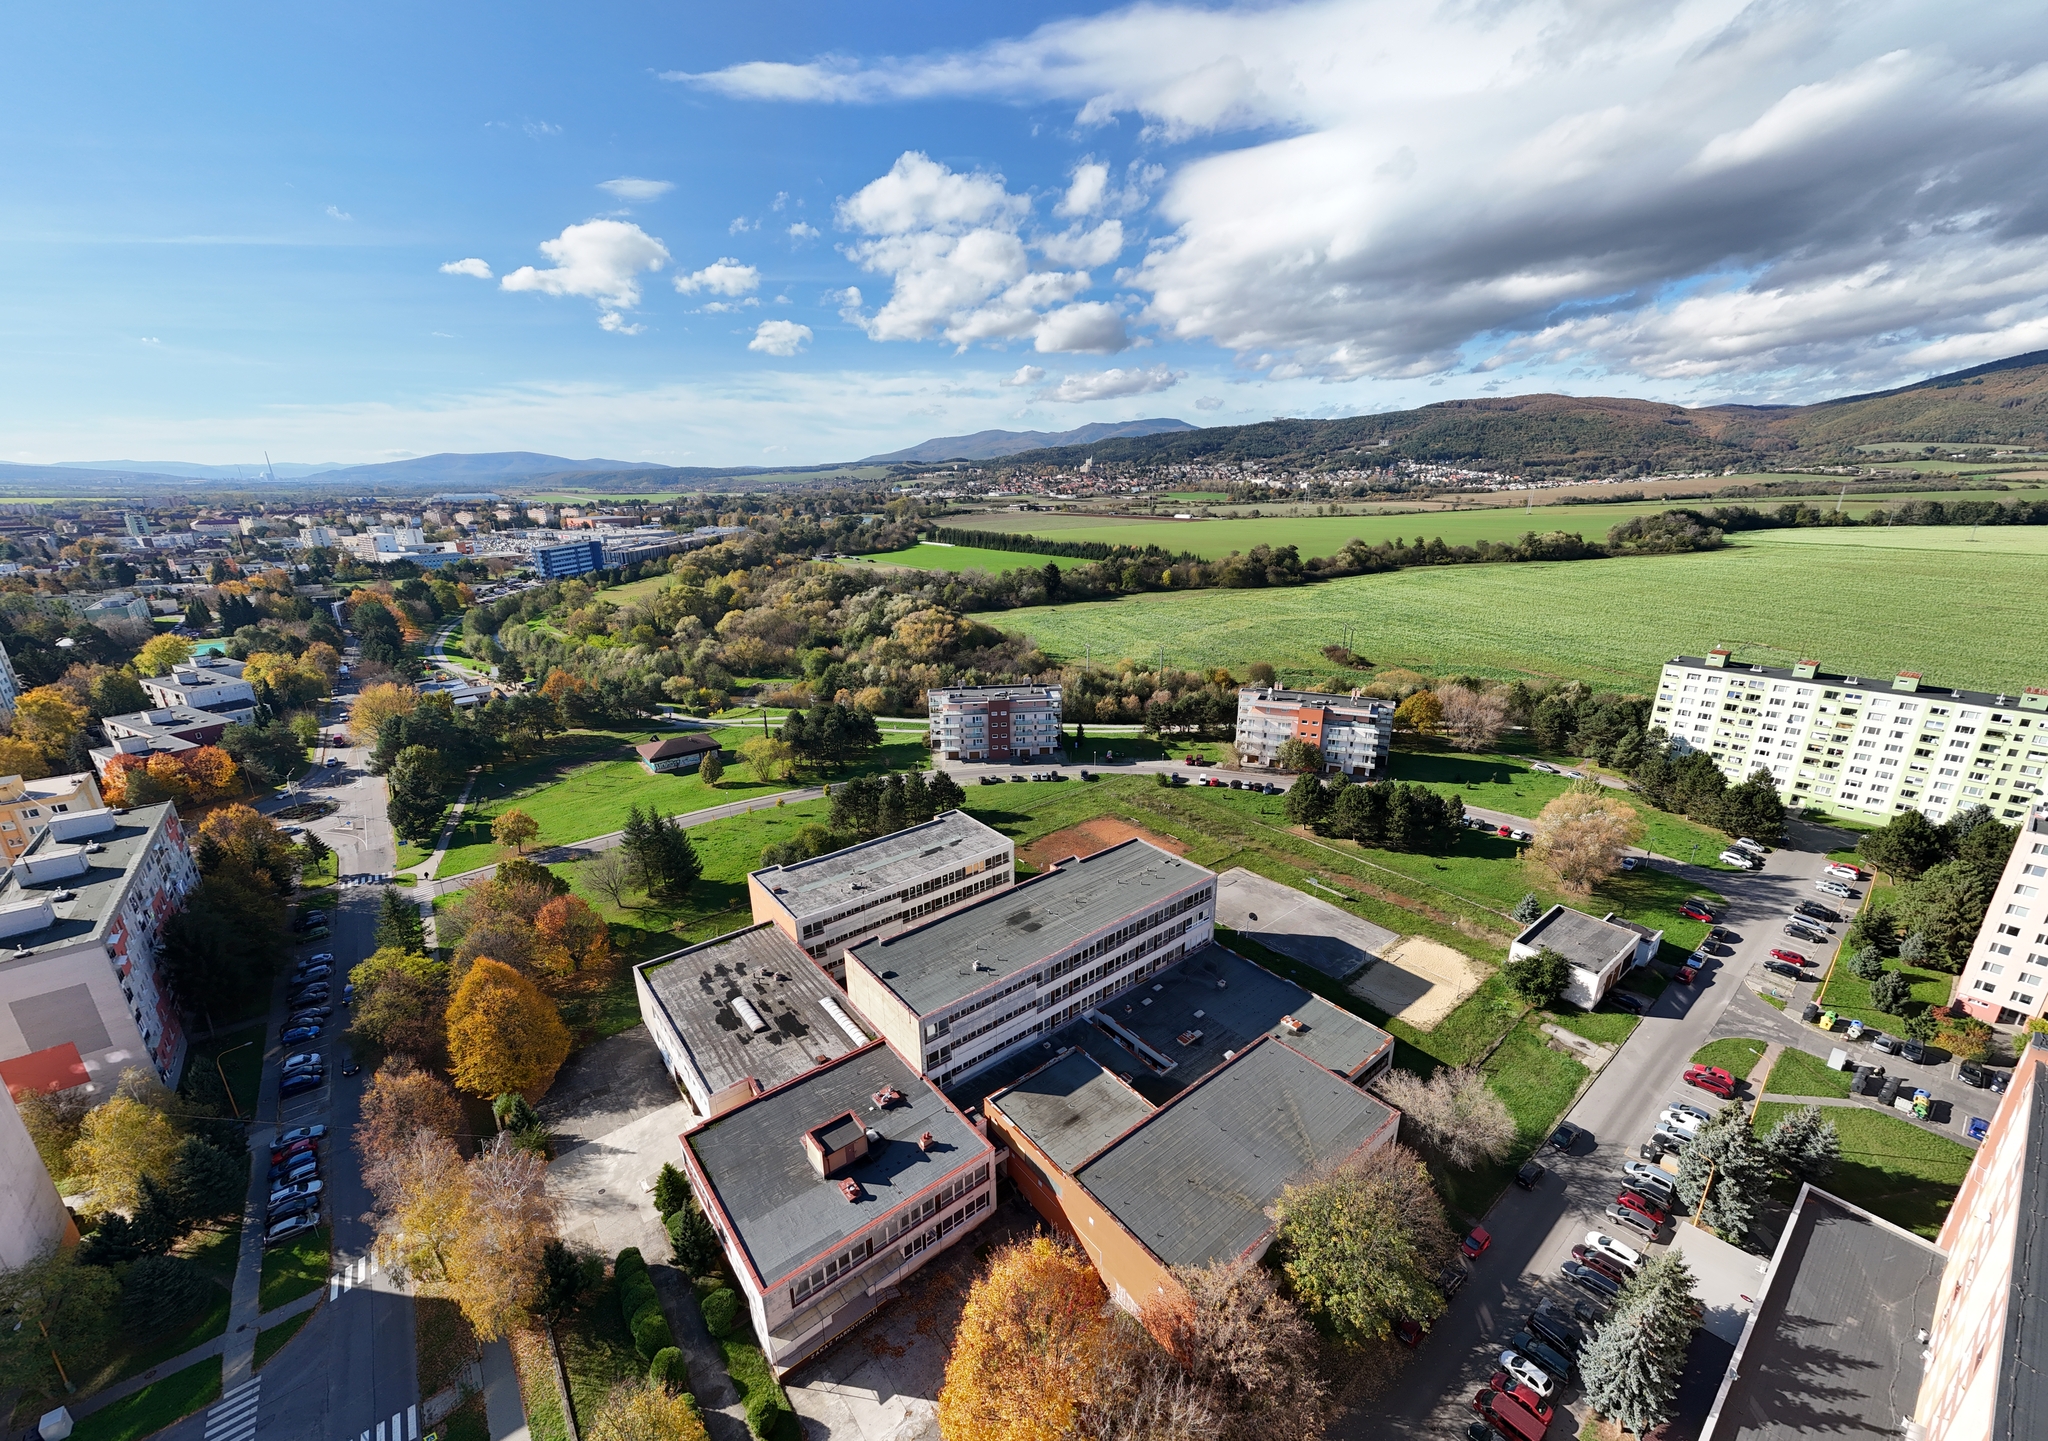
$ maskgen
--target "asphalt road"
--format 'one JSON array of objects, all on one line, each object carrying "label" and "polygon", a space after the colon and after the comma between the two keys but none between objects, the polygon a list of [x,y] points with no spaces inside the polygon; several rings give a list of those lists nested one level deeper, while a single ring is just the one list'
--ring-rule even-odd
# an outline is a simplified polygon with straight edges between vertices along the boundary
[{"label": "asphalt road", "polygon": [[[1681,1084],[1682,1071],[1773,945],[1786,944],[1779,930],[1793,903],[1816,895],[1812,884],[1826,862],[1818,853],[1779,850],[1759,874],[1719,873],[1677,867],[1678,873],[1728,897],[1720,923],[1736,934],[1733,953],[1702,974],[1693,988],[1670,984],[1629,1040],[1572,1109],[1567,1119],[1590,1133],[1570,1155],[1543,1152],[1548,1174],[1533,1193],[1511,1187],[1483,1221],[1493,1238],[1489,1251],[1473,1265],[1471,1279],[1423,1343],[1390,1394],[1369,1415],[1354,1414],[1332,1430],[1333,1437],[1449,1437],[1462,1435],[1472,1393],[1486,1385],[1500,1352],[1539,1299],[1548,1294],[1569,1303],[1576,1295],[1559,1276],[1559,1266],[1588,1230],[1618,1231],[1602,1214],[1619,1189],[1622,1167],[1649,1134],[1659,1111],[1676,1099],[1715,1109],[1713,1097]],[[1574,1433],[1585,1412],[1575,1387],[1560,1387],[1558,1400],[1575,1414]],[[1752,1100],[1762,1081],[1758,1076],[1742,1096]],[[1643,1248],[1632,1232],[1620,1237]]]}]

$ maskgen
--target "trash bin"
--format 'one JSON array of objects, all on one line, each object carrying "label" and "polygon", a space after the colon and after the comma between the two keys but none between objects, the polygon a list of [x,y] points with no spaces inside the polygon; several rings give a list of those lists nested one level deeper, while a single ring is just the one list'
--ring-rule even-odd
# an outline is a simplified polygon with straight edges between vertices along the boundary
[{"label": "trash bin", "polygon": [[74,1423],[68,1409],[61,1406],[41,1416],[38,1428],[38,1435],[45,1441],[65,1441],[72,1433]]}]

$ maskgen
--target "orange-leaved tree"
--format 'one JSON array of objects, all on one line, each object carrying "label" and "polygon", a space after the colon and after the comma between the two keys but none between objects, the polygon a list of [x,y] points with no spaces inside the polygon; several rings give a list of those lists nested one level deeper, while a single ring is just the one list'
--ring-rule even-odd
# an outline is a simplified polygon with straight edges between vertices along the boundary
[{"label": "orange-leaved tree", "polygon": [[1594,884],[1619,870],[1625,850],[1642,838],[1644,824],[1636,809],[1593,780],[1580,781],[1545,806],[1536,821],[1531,854],[1555,876],[1561,889],[1580,894],[1588,893]]},{"label": "orange-leaved tree", "polygon": [[545,1093],[569,1051],[572,1038],[556,1007],[521,971],[481,955],[473,961],[448,1006],[448,1043],[453,1079],[460,1088],[485,1097],[517,1091],[532,1101]]},{"label": "orange-leaved tree", "polygon": [[1090,1401],[1105,1351],[1116,1342],[1103,1287],[1087,1260],[1071,1248],[1043,1236],[1011,1244],[996,1252],[972,1287],[964,1307],[938,1402],[939,1427],[943,1441],[1057,1441],[1074,1434],[1076,1422]]},{"label": "orange-leaved tree", "polygon": [[237,804],[215,809],[202,820],[198,828],[196,846],[210,860],[227,859],[284,894],[291,892],[300,851],[270,818],[245,805]]},{"label": "orange-leaved tree", "polygon": [[411,686],[390,682],[379,682],[365,687],[358,695],[350,714],[349,725],[352,738],[359,744],[375,745],[382,722],[392,716],[409,714],[419,703],[419,695]]},{"label": "orange-leaved tree", "polygon": [[511,847],[523,854],[525,845],[537,836],[540,828],[538,822],[523,810],[512,808],[499,815],[492,823],[492,837],[497,844]]},{"label": "orange-leaved tree", "polygon": [[556,1234],[553,1209],[545,1194],[546,1163],[532,1153],[501,1145],[477,1154],[465,1167],[468,1193],[463,1226],[443,1252],[446,1284],[480,1339],[491,1341],[524,1324],[540,1289],[542,1250]]},{"label": "orange-leaved tree", "polygon": [[464,1128],[461,1104],[445,1081],[402,1058],[385,1063],[365,1089],[353,1138],[365,1159],[365,1179],[382,1204],[395,1208],[405,1187],[404,1161],[415,1138],[423,1133],[453,1144]]},{"label": "orange-leaved tree", "polygon": [[558,978],[553,988],[559,991],[580,991],[602,986],[610,979],[612,954],[608,924],[579,897],[572,894],[552,898],[534,916],[534,928],[543,945],[538,959]]}]

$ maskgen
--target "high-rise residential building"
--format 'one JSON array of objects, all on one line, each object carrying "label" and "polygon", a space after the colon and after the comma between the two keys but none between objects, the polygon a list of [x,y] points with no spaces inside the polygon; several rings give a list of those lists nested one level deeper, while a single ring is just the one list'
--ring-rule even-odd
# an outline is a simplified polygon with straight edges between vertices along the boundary
[{"label": "high-rise residential building", "polygon": [[92,772],[85,772],[31,780],[16,776],[0,777],[0,865],[11,865],[58,815],[101,809],[104,803]]},{"label": "high-rise residential building", "polygon": [[146,515],[138,512],[124,512],[123,518],[126,534],[137,539],[151,535],[151,525]]},{"label": "high-rise residential building", "polygon": [[1956,999],[1976,1018],[1992,1024],[2017,1025],[2048,1012],[2048,804],[2036,804],[2027,814],[1959,978]]},{"label": "high-rise residential building", "polygon": [[1051,755],[1061,746],[1062,688],[1056,685],[1020,685],[936,689],[928,691],[929,743],[934,752],[948,760],[1001,761]]},{"label": "high-rise residential building", "polygon": [[0,1269],[13,1270],[42,1256],[61,1244],[76,1240],[78,1234],[6,1086],[0,1084]]},{"label": "high-rise residential building", "polygon": [[2018,693],[1988,693],[1933,684],[1914,671],[1876,679],[1823,672],[1817,661],[1803,660],[1791,668],[1738,664],[1726,648],[1698,657],[1679,656],[1664,666],[1651,720],[1677,741],[1712,756],[1733,783],[1761,768],[1769,773],[1786,803],[1878,820],[1916,808],[1935,822],[1980,803],[2008,822],[2020,817],[2041,796],[2048,771],[2048,689],[2030,687]]},{"label": "high-rise residential building", "polygon": [[604,546],[601,540],[588,540],[538,548],[533,553],[533,566],[536,573],[544,579],[567,578],[596,571],[604,567]]},{"label": "high-rise residential building", "polygon": [[1395,706],[1389,701],[1267,687],[1250,687],[1239,690],[1235,746],[1240,765],[1276,767],[1281,746],[1292,739],[1316,746],[1323,755],[1326,770],[1358,780],[1384,779],[1390,750]]},{"label": "high-rise residential building", "polygon": [[19,681],[4,645],[0,645],[0,721],[11,722],[20,690]]}]

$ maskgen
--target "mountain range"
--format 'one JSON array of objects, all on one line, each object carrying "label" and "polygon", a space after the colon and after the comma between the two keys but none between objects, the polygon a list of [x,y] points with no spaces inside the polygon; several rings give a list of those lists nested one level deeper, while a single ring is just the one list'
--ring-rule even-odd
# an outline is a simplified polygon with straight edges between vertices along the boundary
[{"label": "mountain range", "polygon": [[923,463],[990,460],[1041,449],[1091,445],[1103,440],[1194,431],[1198,428],[1180,419],[1154,418],[1112,423],[1093,423],[1061,432],[987,430],[963,436],[935,438],[901,450],[866,457],[858,464]]}]

